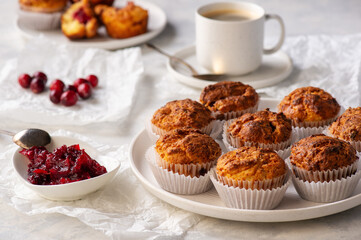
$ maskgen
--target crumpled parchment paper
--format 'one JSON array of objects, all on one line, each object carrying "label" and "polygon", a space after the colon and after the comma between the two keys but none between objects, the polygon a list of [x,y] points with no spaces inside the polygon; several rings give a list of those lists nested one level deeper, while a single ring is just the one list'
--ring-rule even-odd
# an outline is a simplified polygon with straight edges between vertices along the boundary
[{"label": "crumpled parchment paper", "polygon": [[[108,122],[119,122],[126,117],[130,110],[136,85],[142,75],[144,69],[139,47],[125,49],[112,52],[100,49],[91,48],[85,49],[64,45],[59,45],[42,37],[38,37],[28,43],[16,59],[7,62],[0,70],[0,118],[8,122],[8,126],[17,123],[36,123],[51,126],[83,126],[89,124]],[[54,105],[49,98],[49,85],[55,79],[62,79],[66,85],[71,84],[79,77],[84,78],[92,73],[99,77],[99,85],[93,89],[93,96],[85,101],[80,99],[75,106],[65,107],[60,104]],[[31,75],[37,71],[43,71],[48,77],[47,90],[39,94],[32,93],[30,89],[22,89],[16,80],[21,73],[27,73]]]}]

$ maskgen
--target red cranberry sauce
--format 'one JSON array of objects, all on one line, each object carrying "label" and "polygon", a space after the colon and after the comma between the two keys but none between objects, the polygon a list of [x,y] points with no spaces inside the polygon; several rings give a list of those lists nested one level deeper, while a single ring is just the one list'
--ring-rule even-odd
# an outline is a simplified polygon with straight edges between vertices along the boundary
[{"label": "red cranberry sauce", "polygon": [[78,20],[80,23],[85,24],[92,18],[86,14],[83,8],[79,8],[75,13],[74,11],[73,18]]},{"label": "red cranberry sauce", "polygon": [[50,152],[44,147],[33,147],[28,150],[24,149],[19,152],[30,159],[28,166],[28,181],[33,184],[40,185],[52,185],[68,183],[87,179],[101,175],[107,172],[106,168],[93,159],[77,144],[68,147],[65,145]]}]

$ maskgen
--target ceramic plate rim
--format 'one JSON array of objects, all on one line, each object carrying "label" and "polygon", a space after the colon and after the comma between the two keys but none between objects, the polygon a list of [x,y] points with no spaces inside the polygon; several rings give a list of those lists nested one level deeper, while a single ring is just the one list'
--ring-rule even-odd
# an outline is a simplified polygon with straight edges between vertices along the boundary
[{"label": "ceramic plate rim", "polygon": [[[151,20],[151,11],[155,12],[160,21],[156,24],[160,26],[150,31],[140,35],[129,38],[123,39],[113,39],[109,37],[104,41],[99,41],[93,42],[84,40],[82,41],[69,41],[64,35],[64,40],[57,40],[46,32],[42,31],[28,29],[24,29],[20,26],[18,16],[16,19],[16,26],[23,36],[27,38],[32,38],[42,34],[46,37],[59,43],[66,44],[70,46],[77,46],[86,48],[91,47],[99,48],[109,50],[124,48],[138,45],[150,40],[159,35],[163,31],[166,26],[167,22],[167,18],[165,12],[160,7],[153,3],[148,1],[140,0],[135,0],[134,2],[147,9],[150,13],[150,22]],[[60,29],[58,29],[59,35],[62,34]],[[121,0],[125,3],[126,1]],[[115,1],[121,1],[117,0]]]},{"label": "ceramic plate rim", "polygon": [[[236,77],[229,80],[239,81],[251,85],[256,89],[271,86],[280,82],[284,80],[292,73],[293,69],[293,61],[284,51],[280,50],[274,54],[282,55],[282,56],[289,61],[286,70],[283,71],[282,74],[269,78],[265,79],[261,79],[253,82],[244,80],[248,75]],[[170,58],[167,62],[167,68],[170,73],[179,81],[189,86],[197,88],[202,88],[206,86],[215,82],[204,80],[193,78],[194,77],[184,75],[179,72],[173,67]],[[172,55],[179,57],[179,55],[188,55],[193,52],[195,52],[195,45],[190,45],[179,50]]]},{"label": "ceramic plate rim", "polygon": [[[182,198],[181,195],[176,195],[166,191],[154,185],[146,179],[138,169],[135,164],[133,157],[137,141],[144,135],[148,137],[144,128],[132,140],[129,149],[130,166],[134,174],[145,188],[156,197],[172,205],[191,212],[211,217],[229,220],[252,222],[283,222],[296,221],[316,218],[330,215],[344,211],[357,206],[361,204],[361,193],[339,201],[331,203],[326,203],[315,206],[305,207],[306,208],[286,209],[262,210],[248,210],[236,209],[196,202],[189,199]],[[265,101],[275,101],[279,102],[278,100],[267,98],[261,98]]]}]

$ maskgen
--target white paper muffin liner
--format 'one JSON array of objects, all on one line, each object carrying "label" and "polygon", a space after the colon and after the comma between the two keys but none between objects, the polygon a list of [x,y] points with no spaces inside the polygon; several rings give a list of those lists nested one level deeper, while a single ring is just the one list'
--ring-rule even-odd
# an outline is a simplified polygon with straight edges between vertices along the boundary
[{"label": "white paper muffin liner", "polygon": [[295,133],[296,131],[297,135],[297,140],[308,137],[312,135],[315,135],[323,133],[324,130],[327,126],[323,127],[292,127]]},{"label": "white paper muffin liner", "polygon": [[[347,141],[348,142],[354,147],[356,151],[361,152],[361,141]],[[339,138],[330,133],[328,128],[326,128],[322,133],[326,135],[332,137],[337,138]],[[347,140],[343,140],[345,141]]]},{"label": "white paper muffin liner", "polygon": [[25,27],[29,29],[40,30],[48,30],[59,29],[60,27],[60,23],[62,12],[46,13],[32,12],[28,11],[18,10],[18,19],[20,24]]},{"label": "white paper muffin liner", "polygon": [[287,189],[290,184],[291,180],[288,173],[283,178],[283,185],[279,187],[265,190],[262,189],[260,190],[248,188],[249,189],[237,187],[225,185],[221,181],[217,180],[217,176],[214,167],[211,171],[211,180],[217,191],[220,197],[227,207],[233,208],[244,209],[262,210],[271,209],[275,208],[282,200]]},{"label": "white paper muffin liner", "polygon": [[[310,182],[321,182],[336,181],[334,180],[345,178],[353,174],[357,171],[358,164],[358,160],[352,164],[348,166],[346,166],[342,168],[324,171],[308,171],[304,169],[299,168],[291,164],[291,169],[294,174],[298,179]],[[286,160],[289,161],[291,160]]]},{"label": "white paper muffin liner", "polygon": [[238,148],[244,146],[257,146],[261,148],[269,148],[277,151],[282,150],[286,150],[297,138],[297,134],[296,136],[292,130],[290,138],[286,141],[279,143],[267,144],[263,143],[247,142],[243,142],[240,138],[236,137],[232,137],[230,133],[227,130],[229,126],[232,122],[234,120],[230,120],[225,122],[223,126],[223,130],[222,139],[227,149],[227,145],[232,147],[234,148]]},{"label": "white paper muffin liner", "polygon": [[[187,165],[177,164],[169,164],[162,160],[155,150],[153,145],[147,151],[145,155],[146,159],[150,166],[154,176],[161,188],[172,193],[189,195],[194,194],[199,194],[208,191],[212,187],[212,183],[210,179],[210,171],[211,167],[217,162],[215,161],[204,164],[191,164]],[[190,177],[198,174],[201,169],[207,169],[207,174],[197,177]],[[173,169],[177,172],[170,171],[167,169]],[[191,174],[186,177],[183,173]]]},{"label": "white paper muffin liner", "polygon": [[[153,124],[152,124],[150,120],[145,123],[145,128],[147,132],[149,137],[152,141],[154,144],[158,139],[159,137],[164,135],[168,132],[164,130],[159,128]],[[222,128],[218,125],[216,120],[213,120],[212,122],[205,127],[203,127],[200,131],[209,135],[213,138],[216,139],[220,134],[222,130]]]},{"label": "white paper muffin liner", "polygon": [[[289,159],[287,159],[286,162],[292,169],[292,180],[296,190],[303,199],[315,202],[331,202],[338,201],[344,199],[348,197],[352,194],[356,187],[358,183],[361,176],[361,171],[356,169],[360,169],[360,161],[358,160],[354,163],[349,166],[335,170],[330,171],[307,171],[300,169],[296,167],[291,164]],[[359,152],[357,155],[360,156]]]}]

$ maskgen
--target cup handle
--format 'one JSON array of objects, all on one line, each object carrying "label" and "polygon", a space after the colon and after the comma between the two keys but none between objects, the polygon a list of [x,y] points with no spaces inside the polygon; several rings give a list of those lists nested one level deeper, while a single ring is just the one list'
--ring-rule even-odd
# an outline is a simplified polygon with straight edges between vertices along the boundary
[{"label": "cup handle", "polygon": [[277,44],[272,48],[263,50],[264,54],[271,54],[279,50],[283,44],[285,37],[285,28],[284,23],[282,19],[279,15],[275,14],[266,14],[265,17],[266,22],[268,20],[274,19],[279,22],[281,29],[281,34]]}]

